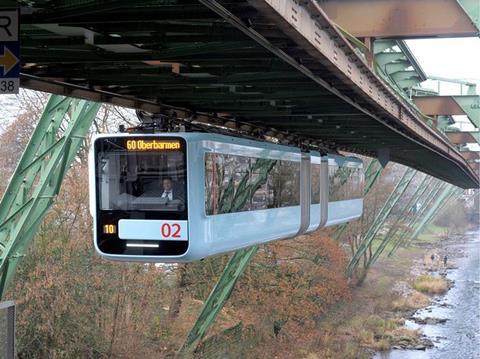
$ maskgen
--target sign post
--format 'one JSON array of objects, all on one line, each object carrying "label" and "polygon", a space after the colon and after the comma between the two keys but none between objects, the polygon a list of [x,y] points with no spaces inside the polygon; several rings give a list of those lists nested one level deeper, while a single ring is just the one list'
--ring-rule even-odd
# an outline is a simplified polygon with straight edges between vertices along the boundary
[{"label": "sign post", "polygon": [[18,9],[4,10],[0,9],[0,94],[15,94],[19,92],[20,60],[19,27],[19,13]]}]

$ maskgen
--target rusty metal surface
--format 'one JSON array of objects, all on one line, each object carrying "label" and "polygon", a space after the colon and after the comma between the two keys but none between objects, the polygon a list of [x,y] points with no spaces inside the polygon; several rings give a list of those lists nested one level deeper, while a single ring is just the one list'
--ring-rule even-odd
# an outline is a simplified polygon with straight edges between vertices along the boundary
[{"label": "rusty metal surface", "polygon": [[[320,62],[336,75],[341,82],[354,92],[351,96],[356,104],[361,104],[363,112],[399,133],[413,137],[418,139],[418,143],[425,145],[443,157],[452,159],[468,173],[473,174],[458,151],[434,130],[426,125],[415,111],[406,102],[375,75],[364,59],[358,56],[352,46],[334,25],[325,13],[316,2],[311,0],[300,3],[294,0],[250,0],[252,5],[270,20],[275,22],[292,40],[308,54]],[[394,122],[401,123],[403,128],[399,131]],[[372,108],[367,113],[366,108]]]},{"label": "rusty metal surface", "polygon": [[[443,137],[424,123],[421,114],[372,72],[369,67],[327,17],[315,1],[175,0],[154,3],[140,0],[117,7],[67,5],[59,10],[54,2],[47,2],[43,9],[29,8],[22,12],[22,86],[35,89],[156,112],[173,112],[178,116],[205,116],[204,122],[213,121],[224,114],[233,125],[240,126],[245,123],[272,131],[280,131],[332,150],[345,150],[375,157],[379,151],[389,149],[392,160],[415,168],[462,187],[478,186],[478,179],[458,151]],[[83,33],[91,34],[87,44]]]},{"label": "rusty metal surface", "polygon": [[375,0],[323,0],[319,2],[321,7],[332,21],[338,24],[357,37],[403,38],[426,37],[455,37],[478,36],[479,30],[461,7],[456,0]]},{"label": "rusty metal surface", "polygon": [[462,151],[461,153],[462,155],[467,161],[472,160],[476,160],[480,159],[480,152],[474,151]]},{"label": "rusty metal surface", "polygon": [[455,100],[452,96],[418,96],[413,98],[415,104],[420,110],[423,114],[431,116],[442,115],[466,115],[465,111],[461,107]]},{"label": "rusty metal surface", "polygon": [[476,141],[474,137],[468,132],[447,132],[447,135],[450,141],[454,144],[459,144],[476,143]]}]

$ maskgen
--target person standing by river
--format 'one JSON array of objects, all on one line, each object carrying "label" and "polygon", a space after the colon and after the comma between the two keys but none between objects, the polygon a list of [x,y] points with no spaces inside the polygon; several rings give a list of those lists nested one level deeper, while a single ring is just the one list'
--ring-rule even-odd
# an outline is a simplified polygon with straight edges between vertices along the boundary
[{"label": "person standing by river", "polygon": [[445,253],[443,260],[444,266],[446,269],[447,265],[448,257]]}]

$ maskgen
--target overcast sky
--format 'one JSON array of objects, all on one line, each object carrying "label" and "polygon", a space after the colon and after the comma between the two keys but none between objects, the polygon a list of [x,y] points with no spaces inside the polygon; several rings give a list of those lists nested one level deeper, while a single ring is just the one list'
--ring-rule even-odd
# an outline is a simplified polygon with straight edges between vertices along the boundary
[{"label": "overcast sky", "polygon": [[[480,38],[455,38],[453,39],[432,39],[408,40],[407,43],[423,69],[427,76],[433,76],[467,80],[478,83],[477,94],[480,87]],[[443,90],[445,95],[454,90],[452,87],[445,85]],[[454,86],[456,91],[459,86]]]}]

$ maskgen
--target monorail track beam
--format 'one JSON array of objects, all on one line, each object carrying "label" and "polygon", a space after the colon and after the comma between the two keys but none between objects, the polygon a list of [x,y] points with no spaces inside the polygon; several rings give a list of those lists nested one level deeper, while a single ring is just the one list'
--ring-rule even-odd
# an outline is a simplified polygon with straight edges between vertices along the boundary
[{"label": "monorail track beam", "polygon": [[67,97],[52,95],[49,100],[3,196],[0,205],[0,294],[2,299],[13,277],[17,266],[26,253],[28,247],[45,215],[53,204],[58,193],[65,174],[75,158],[80,147],[101,104],[81,100],[77,100]]}]

